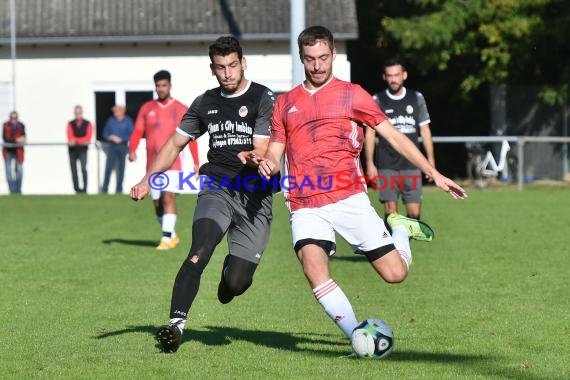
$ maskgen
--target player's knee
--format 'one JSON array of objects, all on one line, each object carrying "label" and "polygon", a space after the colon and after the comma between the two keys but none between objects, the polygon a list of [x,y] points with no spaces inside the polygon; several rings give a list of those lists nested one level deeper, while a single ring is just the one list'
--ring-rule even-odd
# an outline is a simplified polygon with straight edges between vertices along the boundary
[{"label": "player's knee", "polygon": [[407,269],[404,264],[400,266],[391,268],[387,270],[382,271],[381,275],[385,282],[394,284],[403,282],[407,276]]},{"label": "player's knee", "polygon": [[191,275],[197,276],[201,276],[202,273],[205,268],[205,267],[204,263],[200,261],[199,257],[198,257],[194,255],[189,255],[187,259],[185,260],[184,261],[181,268],[181,272],[186,272]]},{"label": "player's knee", "polygon": [[253,280],[251,277],[248,278],[233,276],[225,279],[227,288],[233,296],[238,296],[244,293],[252,284]]}]

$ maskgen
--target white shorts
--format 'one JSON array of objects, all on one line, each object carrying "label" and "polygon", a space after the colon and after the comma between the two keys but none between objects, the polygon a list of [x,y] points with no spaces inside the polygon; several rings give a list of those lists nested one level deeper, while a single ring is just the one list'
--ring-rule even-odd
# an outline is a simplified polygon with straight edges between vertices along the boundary
[{"label": "white shorts", "polygon": [[[354,252],[359,253],[369,252],[384,246],[393,244],[393,240],[384,223],[372,206],[366,193],[361,192],[340,201],[317,208],[302,208],[291,213],[292,241],[294,246],[300,241],[306,239],[325,240],[335,244],[335,232],[344,238],[351,246]],[[334,251],[326,253],[332,255]]]}]

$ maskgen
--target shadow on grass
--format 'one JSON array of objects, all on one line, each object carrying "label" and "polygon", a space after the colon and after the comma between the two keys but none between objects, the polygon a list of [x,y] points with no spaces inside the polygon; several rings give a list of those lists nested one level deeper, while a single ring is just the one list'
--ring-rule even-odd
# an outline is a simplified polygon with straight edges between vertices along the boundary
[{"label": "shadow on grass", "polygon": [[127,245],[146,247],[156,247],[158,244],[158,242],[154,240],[145,240],[125,239],[117,238],[115,239],[110,239],[102,240],[102,243],[105,244],[110,245],[115,243]]},{"label": "shadow on grass", "polygon": [[504,364],[510,364],[504,360],[506,359],[495,356],[483,355],[458,354],[445,352],[398,351],[394,351],[387,360],[392,361],[406,362],[443,363],[451,365],[457,365],[463,367],[466,374],[470,372],[475,376],[476,374],[501,378],[518,379],[536,379],[537,375],[521,367],[509,367]]},{"label": "shadow on grass", "polygon": [[[338,335],[318,334],[307,333],[297,334],[273,331],[253,330],[242,329],[231,327],[206,326],[204,330],[198,330],[186,329],[182,344],[188,341],[196,341],[208,346],[222,346],[229,345],[236,341],[246,341],[259,346],[302,353],[309,353],[333,358],[339,358],[349,354],[350,350],[349,344]],[[481,376],[528,380],[537,378],[535,373],[511,363],[500,357],[480,354],[463,354],[444,352],[400,351],[396,349],[386,360],[390,362],[408,362],[439,363],[461,368],[465,374],[471,373],[474,377]],[[153,337],[158,327],[151,325],[132,326],[112,331],[101,330],[93,339],[104,339],[132,333],[145,333]],[[352,358],[346,360],[359,360]]]},{"label": "shadow on grass", "polygon": [[452,354],[454,353],[438,353],[415,351],[394,351],[389,358],[390,361],[407,361],[430,362],[459,363],[459,362],[466,363],[470,362],[474,363],[478,362],[491,360],[492,358],[482,355]]},{"label": "shadow on grass", "polygon": [[[196,341],[208,346],[221,346],[228,345],[236,341],[246,341],[254,344],[260,346],[296,352],[309,352],[321,355],[337,357],[344,354],[348,354],[350,350],[349,344],[336,335],[333,336],[321,334],[295,334],[275,331],[253,330],[242,329],[230,327],[206,326],[204,330],[200,330],[186,329],[182,340],[182,344],[188,341]],[[147,333],[153,337],[158,327],[150,325],[143,326],[133,326],[118,330],[110,331],[102,330],[94,339],[103,339],[133,333]],[[311,348],[310,345],[319,345],[319,348]],[[328,346],[332,350],[328,350],[323,346]],[[338,349],[339,345],[343,348]]]}]

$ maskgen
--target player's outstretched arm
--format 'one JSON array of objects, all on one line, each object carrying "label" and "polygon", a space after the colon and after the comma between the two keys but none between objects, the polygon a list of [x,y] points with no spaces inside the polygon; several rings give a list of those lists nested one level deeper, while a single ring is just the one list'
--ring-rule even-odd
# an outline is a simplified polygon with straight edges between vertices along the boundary
[{"label": "player's outstretched arm", "polygon": [[285,151],[285,144],[274,141],[270,142],[265,155],[264,159],[260,161],[258,168],[259,174],[267,179],[274,175],[278,173],[280,168],[279,165],[281,159]]},{"label": "player's outstretched arm", "polygon": [[258,167],[260,162],[263,160],[268,148],[269,144],[269,137],[253,137],[253,151],[245,151],[238,153],[238,158],[244,165],[248,165],[254,167]]},{"label": "player's outstretched arm", "polygon": [[150,187],[148,181],[150,176],[154,173],[167,171],[170,168],[180,152],[186,146],[191,139],[176,132],[174,132],[169,139],[163,146],[147,172],[140,182],[131,188],[130,197],[135,201],[142,200],[150,191]]},{"label": "player's outstretched arm", "polygon": [[428,176],[432,178],[436,186],[450,194],[454,199],[463,199],[467,197],[465,190],[460,186],[450,179],[444,176],[433,167],[423,155],[413,142],[403,134],[396,130],[387,119],[374,128],[378,134],[385,138],[393,148]]},{"label": "player's outstretched arm", "polygon": [[366,128],[365,133],[365,141],[364,145],[366,165],[366,173],[369,178],[373,178],[377,176],[378,172],[374,160],[374,156],[376,140],[376,133],[374,129],[370,128]]}]

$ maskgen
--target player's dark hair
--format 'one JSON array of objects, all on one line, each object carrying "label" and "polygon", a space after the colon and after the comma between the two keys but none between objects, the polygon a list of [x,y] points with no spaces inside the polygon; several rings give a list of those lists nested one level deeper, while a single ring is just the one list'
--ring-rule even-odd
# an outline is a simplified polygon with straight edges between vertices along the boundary
[{"label": "player's dark hair", "polygon": [[401,66],[403,71],[406,71],[406,68],[401,59],[397,57],[393,57],[388,59],[384,62],[383,68],[384,72],[386,68],[389,67],[400,65]]},{"label": "player's dark hair", "polygon": [[299,54],[302,59],[302,52],[304,46],[312,46],[316,45],[320,41],[326,41],[331,51],[334,49],[334,39],[333,35],[331,31],[325,27],[321,26],[310,26],[301,32],[297,40],[299,50]]},{"label": "player's dark hair", "polygon": [[169,83],[171,80],[171,73],[166,70],[161,70],[154,74],[153,78],[155,83],[161,80],[167,80]]},{"label": "player's dark hair", "polygon": [[243,56],[242,48],[238,40],[231,36],[222,36],[217,39],[209,48],[209,56],[212,63],[213,61],[213,56],[226,56],[232,53],[237,53],[240,61]]}]

